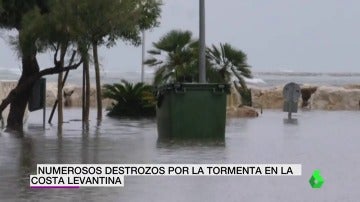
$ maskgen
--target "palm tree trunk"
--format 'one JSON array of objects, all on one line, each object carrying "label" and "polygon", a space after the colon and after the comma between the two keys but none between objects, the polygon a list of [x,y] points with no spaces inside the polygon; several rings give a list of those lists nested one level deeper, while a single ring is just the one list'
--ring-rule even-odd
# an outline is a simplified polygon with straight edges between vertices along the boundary
[{"label": "palm tree trunk", "polygon": [[97,120],[101,120],[102,118],[102,98],[101,100],[102,93],[100,77],[100,70],[98,56],[98,49],[96,41],[95,43],[94,41],[92,45],[93,47],[93,54],[95,70],[96,82],[96,91],[97,109]]}]

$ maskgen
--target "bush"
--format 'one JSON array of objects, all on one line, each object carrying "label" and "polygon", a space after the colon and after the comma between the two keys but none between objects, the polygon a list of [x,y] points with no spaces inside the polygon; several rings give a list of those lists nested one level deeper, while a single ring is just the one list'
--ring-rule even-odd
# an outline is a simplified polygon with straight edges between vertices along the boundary
[{"label": "bush", "polygon": [[123,80],[119,83],[108,85],[104,85],[104,90],[103,97],[113,99],[114,101],[109,109],[108,116],[119,117],[131,117],[135,118],[144,117],[154,117],[156,113],[156,100],[153,94],[153,90],[152,86],[143,83],[139,83],[133,84]]}]

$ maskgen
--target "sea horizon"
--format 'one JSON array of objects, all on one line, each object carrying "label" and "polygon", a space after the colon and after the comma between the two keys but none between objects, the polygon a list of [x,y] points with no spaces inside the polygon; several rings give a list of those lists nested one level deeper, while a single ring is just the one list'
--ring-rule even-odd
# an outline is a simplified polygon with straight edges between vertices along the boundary
[{"label": "sea horizon", "polygon": [[[295,82],[301,84],[323,85],[340,86],[355,84],[360,84],[360,72],[353,72],[349,71],[339,72],[331,72],[305,71],[301,72],[289,70],[276,70],[272,71],[253,71],[253,78],[245,80],[248,84],[262,86],[275,86],[290,82]],[[131,82],[141,82],[141,74],[140,70],[132,71],[110,70],[101,69],[101,79],[102,83],[107,84],[117,83],[124,79]],[[0,68],[0,80],[18,80],[21,74],[21,70],[12,68]],[[80,85],[82,80],[82,70],[81,69],[74,70],[70,72],[67,83],[75,85]],[[144,78],[146,83],[152,83],[154,72],[155,70],[150,68],[146,68]],[[44,77],[50,82],[57,82],[57,74]],[[94,72],[91,69],[90,74],[90,78],[92,82],[95,82]]]}]

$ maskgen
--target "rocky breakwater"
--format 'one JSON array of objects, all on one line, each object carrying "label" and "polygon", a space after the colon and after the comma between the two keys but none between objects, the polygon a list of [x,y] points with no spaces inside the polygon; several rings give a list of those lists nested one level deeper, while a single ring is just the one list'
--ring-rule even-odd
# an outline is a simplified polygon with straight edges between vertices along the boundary
[{"label": "rocky breakwater", "polygon": [[[6,98],[11,91],[11,90],[15,88],[17,84],[17,81],[13,81],[9,80],[10,81],[2,80],[4,81],[0,81],[0,102],[2,102],[2,100]],[[2,118],[0,122],[0,128],[5,127],[7,123],[7,119],[9,112],[10,107],[9,104],[1,114]],[[28,112],[26,109],[24,116],[24,121],[25,123],[28,117]]]},{"label": "rocky breakwater", "polygon": [[[301,91],[302,95],[299,101],[299,108],[315,109],[320,110],[360,110],[360,85],[349,85],[341,87],[331,86],[321,86],[309,85],[303,84],[305,85],[301,85]],[[283,109],[283,86],[260,88],[262,87],[251,86],[253,103],[255,107],[261,106],[265,109]]]},{"label": "rocky breakwater", "polygon": [[[269,87],[263,88],[251,86],[252,94],[253,105],[256,107],[261,107],[265,109],[282,109],[283,107],[284,100],[283,95],[283,90],[284,86]],[[302,85],[301,88],[301,94],[302,94],[298,103],[300,108],[301,107],[310,107],[310,103],[312,99],[312,95],[316,92],[317,88],[316,86],[308,85]]]},{"label": "rocky breakwater", "polygon": [[[324,110],[359,110],[360,106],[360,85],[350,85],[341,87],[329,86],[319,86],[303,84],[301,87],[302,96],[299,100],[299,108],[305,107],[306,108]],[[235,88],[232,88],[227,100],[227,114],[231,117],[255,117],[259,115],[256,109],[264,108],[265,109],[283,109],[283,89],[284,85],[281,86],[271,87],[265,87],[249,86],[252,92],[252,99],[254,108],[242,107],[241,99]],[[81,107],[82,99],[82,90],[80,86],[72,85],[66,85],[64,88],[64,92],[71,95],[64,100],[70,101],[72,107]],[[51,107],[56,99],[57,87],[56,83],[47,83],[47,105]],[[90,103],[93,108],[96,104],[96,91],[94,87],[91,87],[90,96]],[[103,106],[110,106],[113,100],[103,99]]]},{"label": "rocky breakwater", "polygon": [[[65,85],[63,89],[64,93],[64,97],[65,107],[81,107],[82,105],[82,87],[77,85],[76,85],[69,84]],[[48,107],[52,107],[54,103],[57,98],[57,84],[55,83],[48,83],[47,86],[46,99],[46,103]],[[90,91],[90,107],[95,107],[96,105],[96,91],[95,87],[91,86]],[[103,105],[105,108],[111,105],[112,101],[113,100],[107,99],[103,99]]]},{"label": "rocky breakwater", "polygon": [[312,98],[311,103],[312,109],[331,110],[360,110],[360,86],[356,85],[350,85],[342,87],[326,86],[322,86],[318,87]]},{"label": "rocky breakwater", "polygon": [[240,95],[234,87],[231,88],[231,93],[228,95],[227,100],[227,117],[233,118],[238,117],[257,117],[260,115],[259,114],[256,109],[252,107],[242,106],[241,101]]},{"label": "rocky breakwater", "polygon": [[[1,103],[3,99],[5,99],[12,89],[16,87],[17,82],[15,81],[0,81],[0,101]],[[4,127],[6,124],[7,119],[9,112],[9,108],[10,110],[9,104],[1,114],[0,120],[1,118],[0,124],[0,128]]]},{"label": "rocky breakwater", "polygon": [[265,109],[279,109],[283,107],[283,86],[260,88],[261,87],[250,86],[251,91],[252,93],[252,97],[253,105],[261,107]]}]

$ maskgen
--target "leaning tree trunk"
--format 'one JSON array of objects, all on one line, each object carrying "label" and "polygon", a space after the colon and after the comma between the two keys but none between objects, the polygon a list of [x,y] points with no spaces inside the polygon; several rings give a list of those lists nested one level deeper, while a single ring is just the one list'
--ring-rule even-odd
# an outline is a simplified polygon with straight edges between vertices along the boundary
[{"label": "leaning tree trunk", "polygon": [[[15,99],[10,103],[10,110],[7,121],[7,129],[16,130],[20,130],[20,132],[23,128],[23,119],[27,104],[31,94],[31,90],[33,86],[33,84],[37,81],[35,81],[30,84],[31,85],[27,85],[27,90],[24,90],[22,94],[17,95]],[[18,85],[19,86],[23,84],[30,77],[39,72],[39,68],[36,57],[36,53],[34,53],[27,55],[23,55],[22,60],[22,74],[19,80]]]},{"label": "leaning tree trunk", "polygon": [[63,71],[69,71],[78,67],[82,62],[82,60],[78,63],[74,65],[70,65],[66,67],[60,68],[57,62],[55,63],[55,67],[44,69],[39,71],[38,65],[36,59],[36,53],[34,53],[32,57],[25,57],[24,55],[22,60],[24,65],[22,75],[19,81],[17,86],[10,92],[6,98],[1,101],[0,108],[0,115],[4,109],[10,104],[10,112],[8,118],[9,123],[7,127],[9,130],[13,129],[22,131],[23,121],[23,116],[26,109],[27,103],[29,99],[33,85],[37,81],[42,77],[48,75],[57,74]]},{"label": "leaning tree trunk", "polygon": [[92,45],[93,47],[93,54],[95,70],[96,82],[96,91],[97,109],[97,120],[101,120],[102,118],[102,93],[100,77],[100,70],[98,56],[98,49],[96,41],[95,43],[94,41]]}]

